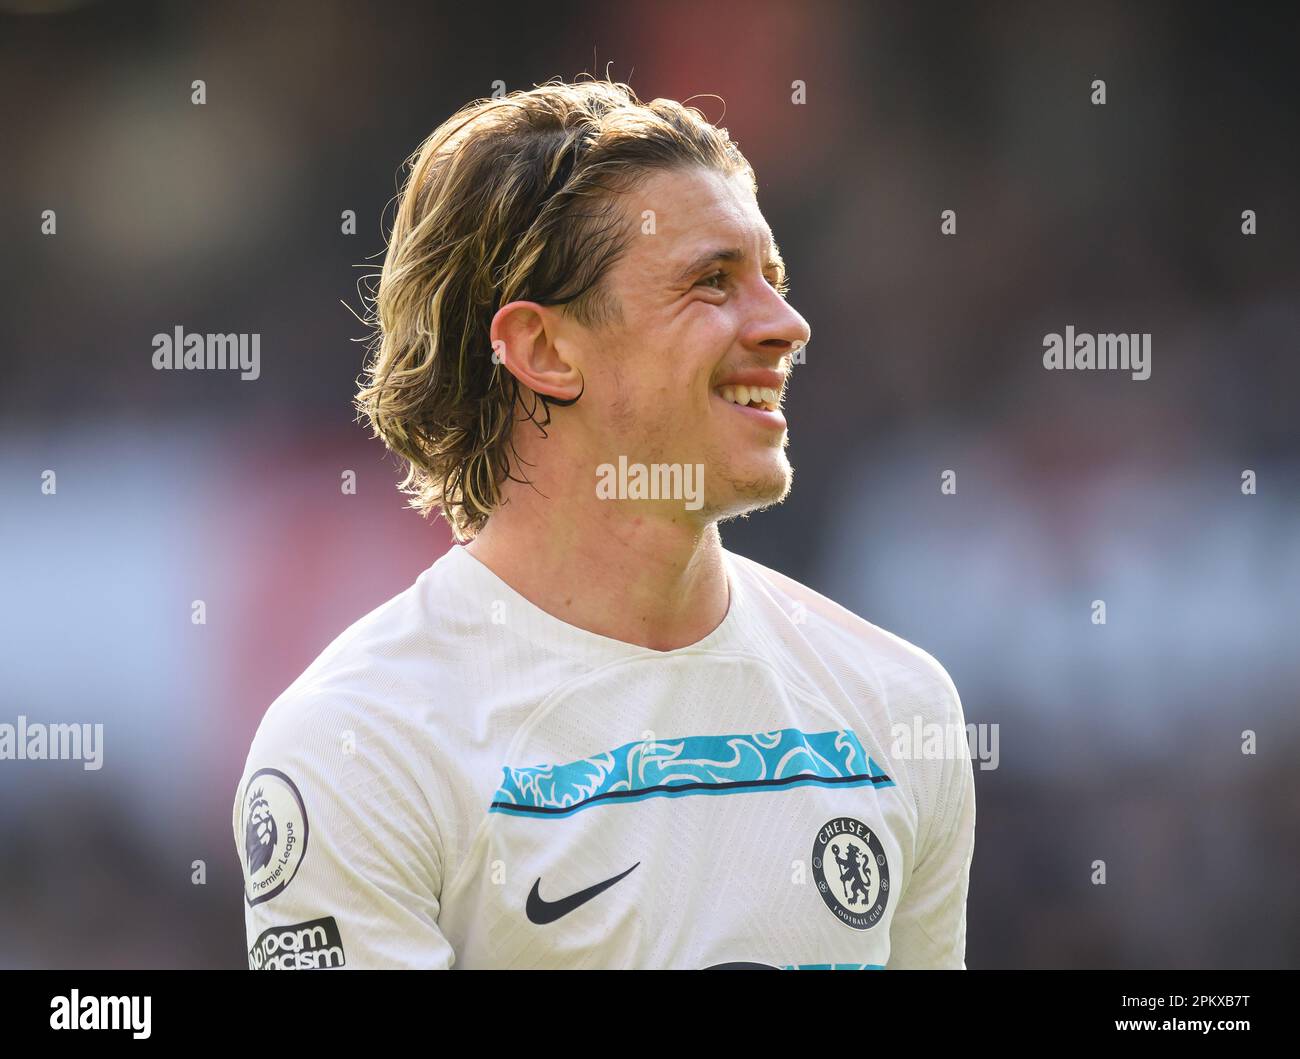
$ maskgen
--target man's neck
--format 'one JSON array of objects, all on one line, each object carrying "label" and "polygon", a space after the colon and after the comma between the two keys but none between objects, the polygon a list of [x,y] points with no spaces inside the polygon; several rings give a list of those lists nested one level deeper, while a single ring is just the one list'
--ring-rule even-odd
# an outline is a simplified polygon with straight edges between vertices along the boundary
[{"label": "man's neck", "polygon": [[[720,625],[729,607],[729,591],[717,523],[700,526],[683,517],[682,510],[631,502],[595,500],[571,506],[539,498],[526,488],[511,490],[511,501],[495,511],[479,534],[466,546],[469,552],[532,604],[569,624],[606,637],[662,652],[697,643]],[[567,512],[562,522],[553,517],[556,511]]]}]

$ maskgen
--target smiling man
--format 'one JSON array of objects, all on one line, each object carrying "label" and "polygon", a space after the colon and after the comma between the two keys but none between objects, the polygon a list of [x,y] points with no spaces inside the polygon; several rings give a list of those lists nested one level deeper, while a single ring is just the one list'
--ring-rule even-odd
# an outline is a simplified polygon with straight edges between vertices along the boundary
[{"label": "smiling man", "polygon": [[[437,130],[413,156],[376,298],[376,343],[358,403],[379,437],[407,463],[403,486],[419,511],[446,516],[459,542],[402,593],[349,628],[270,707],[257,733],[235,798],[233,828],[243,865],[250,965],[280,967],[700,968],[721,966],[962,968],[975,806],[970,754],[901,757],[896,732],[915,723],[964,726],[961,703],[944,669],[930,656],[790,579],[722,548],[718,523],[783,501],[792,483],[782,399],[810,327],[786,300],[786,270],[757,202],[754,174],[726,132],[674,101],[640,102],[624,84],[553,84],[469,105]],[[602,467],[657,474],[655,488],[601,488]]]}]

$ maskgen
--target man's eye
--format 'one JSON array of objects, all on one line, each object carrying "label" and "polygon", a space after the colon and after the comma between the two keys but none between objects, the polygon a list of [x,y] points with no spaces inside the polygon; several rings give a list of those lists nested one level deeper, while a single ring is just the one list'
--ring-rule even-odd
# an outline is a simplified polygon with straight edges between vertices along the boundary
[{"label": "man's eye", "polygon": [[712,289],[721,289],[722,282],[726,279],[726,274],[722,269],[701,279],[697,284],[706,286]]}]

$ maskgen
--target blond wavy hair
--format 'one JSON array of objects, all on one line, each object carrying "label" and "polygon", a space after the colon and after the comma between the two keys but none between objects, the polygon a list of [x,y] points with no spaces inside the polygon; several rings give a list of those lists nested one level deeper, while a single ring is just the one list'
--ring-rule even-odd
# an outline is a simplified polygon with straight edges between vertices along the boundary
[{"label": "blond wavy hair", "polygon": [[627,84],[594,80],[569,83],[555,82],[468,104],[433,132],[412,155],[369,318],[370,351],[355,402],[359,416],[407,466],[400,488],[423,515],[440,510],[460,542],[476,536],[500,501],[503,484],[519,467],[512,440],[515,423],[530,419],[544,434],[551,405],[573,403],[540,397],[545,418],[536,419],[539,399],[492,357],[489,328],[499,306],[521,299],[559,307],[589,327],[619,320],[619,307],[604,286],[604,276],[635,233],[613,201],[652,171],[691,166],[747,174],[752,184],[754,172],[724,129],[711,124],[699,110],[662,98],[643,104]]}]

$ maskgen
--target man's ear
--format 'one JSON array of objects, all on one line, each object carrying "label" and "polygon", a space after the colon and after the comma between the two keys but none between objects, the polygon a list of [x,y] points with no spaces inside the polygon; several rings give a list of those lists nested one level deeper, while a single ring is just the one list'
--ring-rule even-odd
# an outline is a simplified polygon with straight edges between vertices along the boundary
[{"label": "man's ear", "polygon": [[582,377],[577,365],[570,363],[560,351],[557,344],[561,320],[556,309],[528,301],[515,301],[502,306],[495,315],[490,326],[490,338],[495,358],[521,383],[537,394],[560,400],[575,399],[581,391]]}]

